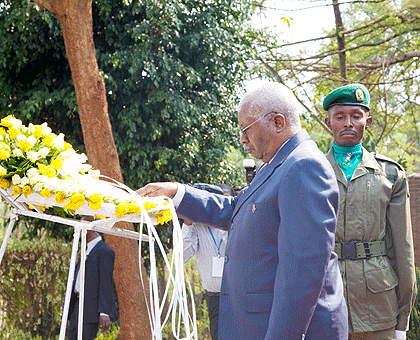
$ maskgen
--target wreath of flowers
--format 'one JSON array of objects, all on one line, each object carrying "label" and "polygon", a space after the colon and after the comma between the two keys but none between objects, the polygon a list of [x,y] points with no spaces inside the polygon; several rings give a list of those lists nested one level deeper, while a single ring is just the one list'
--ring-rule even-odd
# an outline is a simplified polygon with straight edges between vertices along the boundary
[{"label": "wreath of flowers", "polygon": [[[142,205],[147,211],[155,209],[151,214],[157,217],[157,224],[163,224],[171,220],[172,216],[169,209],[157,210],[168,204],[163,198],[144,198],[121,189],[117,189],[105,181],[99,180],[100,172],[88,164],[86,155],[77,153],[70,144],[64,140],[64,134],[55,135],[45,123],[38,125],[30,124],[26,127],[20,120],[10,115],[0,120],[0,188],[11,191],[12,195],[18,197],[23,195],[27,198],[37,194],[53,202],[52,205],[62,206],[68,210],[76,212],[86,202],[93,211],[97,211],[105,203],[113,203],[115,207],[114,211],[115,217],[121,217],[132,214],[140,214]],[[45,210],[45,206],[36,205],[40,210]],[[106,216],[94,215],[105,219]]]}]

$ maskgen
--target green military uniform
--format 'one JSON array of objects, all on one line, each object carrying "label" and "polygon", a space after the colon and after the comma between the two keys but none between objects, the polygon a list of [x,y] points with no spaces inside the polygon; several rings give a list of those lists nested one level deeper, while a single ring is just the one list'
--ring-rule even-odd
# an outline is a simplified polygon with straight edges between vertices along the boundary
[{"label": "green military uniform", "polygon": [[363,148],[362,158],[348,182],[335,157],[332,149],[327,153],[327,158],[332,165],[337,178],[340,192],[340,204],[336,234],[336,251],[339,256],[339,264],[344,284],[344,291],[349,313],[349,332],[353,333],[374,331],[393,328],[404,331],[408,328],[409,316],[416,294],[416,287],[412,233],[409,207],[407,182],[403,168],[397,163],[386,157],[370,153]]}]

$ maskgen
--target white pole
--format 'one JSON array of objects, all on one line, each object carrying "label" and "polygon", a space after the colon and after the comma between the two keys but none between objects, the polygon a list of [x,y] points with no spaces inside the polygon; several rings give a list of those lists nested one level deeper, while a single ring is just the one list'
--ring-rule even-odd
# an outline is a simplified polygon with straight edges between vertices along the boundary
[{"label": "white pole", "polygon": [[76,264],[76,258],[78,249],[78,245],[80,237],[80,227],[75,224],[74,229],[72,252],[70,261],[70,265],[66,291],[65,302],[62,318],[60,332],[59,340],[64,340],[65,338],[66,327],[67,325],[69,307],[71,295],[71,291],[73,287],[73,282]]},{"label": "white pole", "polygon": [[83,228],[81,233],[82,237],[81,242],[81,250],[80,267],[79,271],[80,275],[80,282],[79,303],[78,326],[78,340],[82,340],[83,324],[83,314],[84,300],[85,276],[85,272],[86,250],[86,237],[87,229]]},{"label": "white pole", "polygon": [[16,214],[12,213],[8,227],[0,249],[0,265],[1,263],[3,258],[7,245],[9,239],[15,223],[18,217]]}]

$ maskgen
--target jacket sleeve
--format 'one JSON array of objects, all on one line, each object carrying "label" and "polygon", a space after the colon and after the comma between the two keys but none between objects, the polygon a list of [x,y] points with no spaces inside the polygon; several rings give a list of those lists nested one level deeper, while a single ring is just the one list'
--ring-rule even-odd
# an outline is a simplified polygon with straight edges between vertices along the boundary
[{"label": "jacket sleeve", "polygon": [[409,316],[414,303],[417,292],[416,285],[413,240],[411,223],[407,181],[404,172],[398,169],[397,181],[394,183],[391,199],[387,211],[387,226],[391,232],[395,259],[391,259],[395,267],[399,282],[397,287],[398,309],[396,330],[407,331],[409,324]]},{"label": "jacket sleeve", "polygon": [[182,228],[183,242],[183,251],[184,263],[186,263],[193,257],[197,250],[199,245],[199,241],[198,234],[196,228],[195,223],[194,223],[190,225],[183,224]]},{"label": "jacket sleeve", "polygon": [[115,304],[114,288],[113,279],[113,274],[115,254],[113,250],[110,248],[101,250],[98,260],[99,279],[98,280],[98,313],[104,313],[110,316],[111,321],[117,321],[117,314]]},{"label": "jacket sleeve", "polygon": [[185,186],[185,194],[177,209],[177,213],[179,217],[198,223],[202,223],[225,230],[229,229],[232,216],[236,201],[236,197],[229,197],[218,194],[210,193],[206,191],[194,188],[189,186]]},{"label": "jacket sleeve", "polygon": [[268,331],[264,340],[285,339],[300,339],[307,331],[314,312],[317,306],[325,280],[334,245],[335,231],[339,196],[337,183],[329,164],[315,160],[301,159],[293,164],[282,179],[278,195],[278,201],[280,216],[280,222],[278,236],[278,265],[275,282],[273,303],[270,315]]}]

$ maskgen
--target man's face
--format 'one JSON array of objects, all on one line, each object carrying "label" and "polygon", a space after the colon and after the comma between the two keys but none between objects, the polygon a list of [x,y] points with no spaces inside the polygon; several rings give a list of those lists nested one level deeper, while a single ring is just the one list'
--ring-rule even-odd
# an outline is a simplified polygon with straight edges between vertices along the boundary
[{"label": "man's face", "polygon": [[362,143],[365,130],[372,124],[372,117],[369,116],[367,110],[361,106],[357,105],[341,105],[337,104],[332,106],[328,109],[328,117],[324,121],[331,130],[333,135],[334,143],[339,146],[353,146]]},{"label": "man's face", "polygon": [[[270,136],[268,126],[272,115],[267,115],[260,119],[251,116],[244,110],[240,110],[238,113],[238,122],[241,128],[243,129],[250,126],[246,131],[241,133],[240,141],[244,146],[245,152],[250,154],[256,158],[266,162],[270,161],[271,157],[268,153],[270,142]],[[250,124],[254,124],[251,127]]]}]

